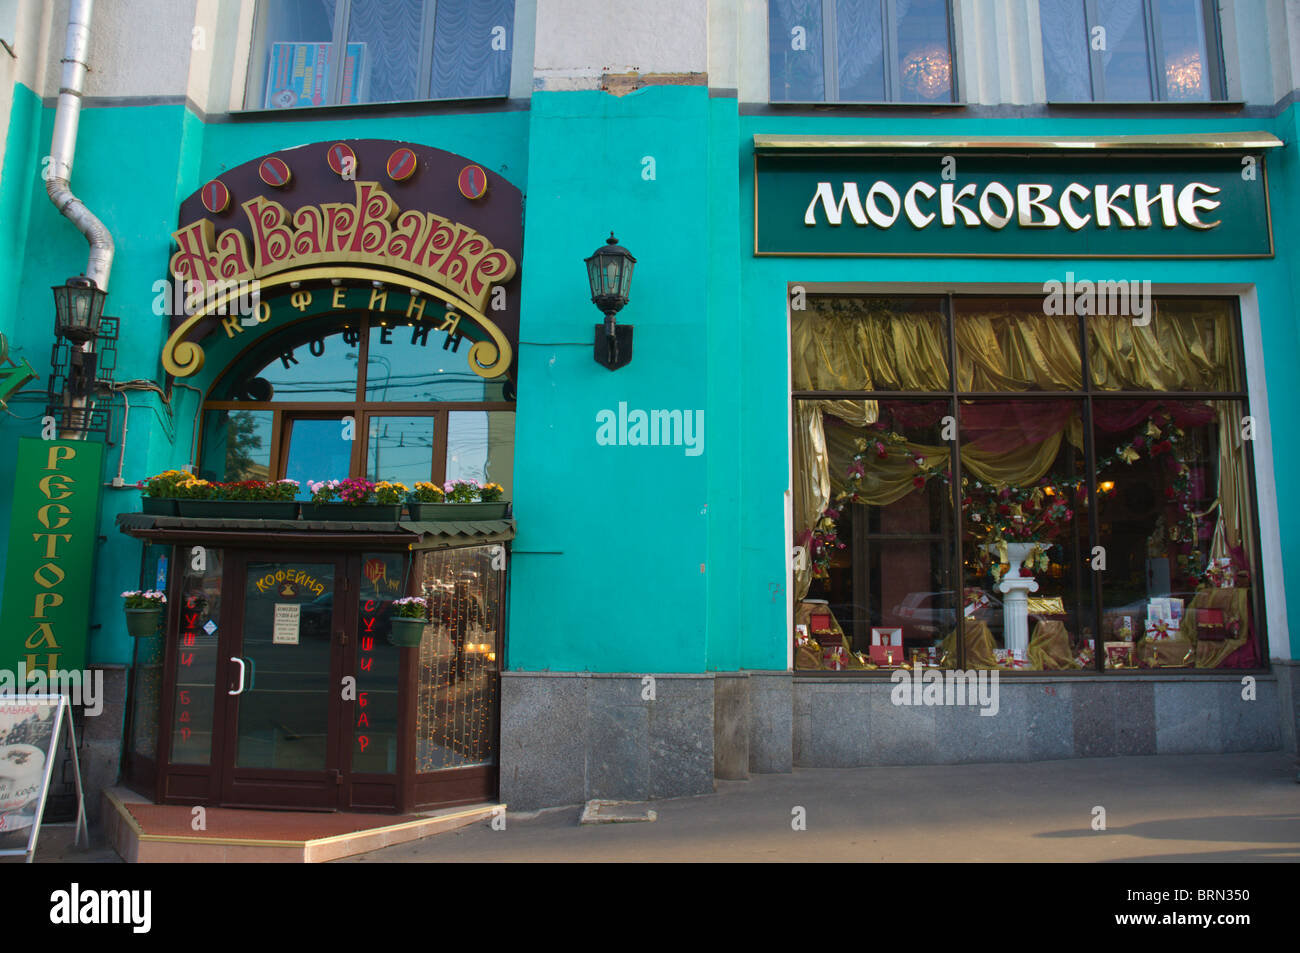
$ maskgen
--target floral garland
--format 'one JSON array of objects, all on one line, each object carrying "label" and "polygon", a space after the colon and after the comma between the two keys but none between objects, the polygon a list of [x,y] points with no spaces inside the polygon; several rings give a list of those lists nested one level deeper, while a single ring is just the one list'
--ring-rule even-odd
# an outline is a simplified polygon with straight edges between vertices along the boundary
[{"label": "floral garland", "polygon": [[836,522],[842,513],[840,509],[827,507],[822,512],[813,528],[804,532],[800,541],[807,551],[813,579],[828,579],[832,549],[846,549],[846,544],[838,540]]},{"label": "floral garland", "polygon": [[[979,544],[976,557],[979,565],[994,576],[995,583],[1001,574],[1001,564],[994,566],[987,544],[1054,539],[1070,525],[1076,515],[1069,501],[1082,510],[1088,506],[1087,480],[1083,478],[1042,478],[1035,486],[1021,487],[962,478],[962,510],[969,518],[969,531]],[[1096,475],[1121,462],[1129,466],[1146,453],[1153,459],[1162,459],[1171,476],[1165,491],[1166,501],[1180,510],[1177,524],[1169,531],[1169,539],[1186,551],[1177,559],[1184,572],[1195,579],[1200,577],[1194,567],[1199,561],[1196,519],[1192,511],[1190,470],[1179,453],[1185,434],[1164,410],[1149,418],[1144,432],[1121,444],[1097,462]],[[878,425],[879,434],[857,440],[857,449],[847,470],[848,487],[836,496],[837,502],[866,503],[860,494],[868,459],[902,455],[918,470],[911,483],[919,490],[935,477],[950,481],[946,465],[926,466],[924,459],[908,446],[907,437]],[[813,579],[828,579],[832,550],[847,548],[838,538],[836,525],[842,510],[828,506],[800,541],[808,550]],[[1036,547],[1026,562],[1042,571],[1049,562],[1044,547]],[[1114,492],[1098,485],[1099,498]]]}]

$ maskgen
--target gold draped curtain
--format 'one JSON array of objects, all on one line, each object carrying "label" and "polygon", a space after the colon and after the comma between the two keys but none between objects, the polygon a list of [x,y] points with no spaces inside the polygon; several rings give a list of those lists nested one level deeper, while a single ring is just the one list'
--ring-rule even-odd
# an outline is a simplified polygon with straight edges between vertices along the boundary
[{"label": "gold draped curtain", "polygon": [[[947,391],[949,387],[946,319],[938,309],[882,298],[816,298],[792,320],[792,381],[795,391]],[[1148,325],[1135,325],[1133,317],[1087,317],[1090,373],[1095,388],[1110,390],[1226,390],[1238,386],[1234,316],[1227,300],[1162,299]],[[1014,392],[1081,389],[1082,372],[1075,317],[1042,315],[1039,300],[970,299],[960,303],[955,319],[958,391]],[[801,400],[796,403],[794,450],[797,462],[794,509],[796,540],[800,542],[846,482],[846,471],[863,429],[878,420],[878,404],[874,400]],[[988,452],[966,444],[961,450],[962,469],[984,481],[1024,485],[1038,480],[1052,468],[1063,438],[1082,450],[1082,421],[1075,413],[1060,431],[1010,451]],[[1236,404],[1219,404],[1219,502],[1227,545],[1251,545],[1248,502],[1240,461],[1240,423],[1231,420]],[[868,455],[859,494],[867,503],[886,506],[912,491],[917,470],[904,455],[895,453],[883,459]],[[948,465],[949,448],[909,442],[906,446],[929,468]],[[806,568],[796,573],[797,597],[806,596],[812,573]],[[827,413],[843,421],[849,428],[824,426]]]}]

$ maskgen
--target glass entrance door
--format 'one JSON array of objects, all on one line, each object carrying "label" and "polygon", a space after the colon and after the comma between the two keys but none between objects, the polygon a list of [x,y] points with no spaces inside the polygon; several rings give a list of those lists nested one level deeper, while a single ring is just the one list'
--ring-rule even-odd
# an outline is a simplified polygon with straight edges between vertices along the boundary
[{"label": "glass entrance door", "polygon": [[228,680],[222,802],[231,805],[333,810],[339,806],[341,670],[346,627],[344,600],[335,597],[345,574],[344,560],[327,557],[288,558],[280,555],[265,558],[245,557],[238,571],[240,625],[231,627],[225,651]]}]

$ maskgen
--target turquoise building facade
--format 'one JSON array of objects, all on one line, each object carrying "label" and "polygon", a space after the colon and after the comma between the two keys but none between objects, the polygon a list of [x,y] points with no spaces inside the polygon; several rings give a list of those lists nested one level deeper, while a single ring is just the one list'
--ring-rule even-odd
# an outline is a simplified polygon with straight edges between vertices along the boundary
[{"label": "turquoise building facade", "polygon": [[[122,319],[114,381],[157,384],[131,392],[124,443],[122,394],[113,396],[94,577],[85,584],[92,607],[87,662],[106,671],[110,706],[87,730],[87,771],[97,789],[115,784],[127,727],[135,647],[122,618],[119,593],[141,584],[141,542],[118,531],[117,516],[140,510],[137,480],[194,462],[200,401],[259,328],[229,342],[213,336],[202,372],[172,381],[159,360],[170,329],[152,306],[172,253],[180,203],[230,168],[308,143],[382,138],[453,152],[508,180],[524,194],[512,501],[514,518],[500,702],[500,799],[519,810],[602,797],[643,798],[707,792],[722,778],[810,766],[1294,748],[1299,699],[1294,684],[1300,637],[1292,603],[1300,589],[1300,502],[1289,489],[1300,462],[1299,323],[1300,253],[1292,225],[1300,167],[1292,92],[1265,101],[1244,57],[1236,57],[1248,95],[1201,107],[1078,109],[998,99],[984,80],[972,84],[995,100],[941,108],[773,104],[760,88],[768,72],[762,4],[673,2],[662,10],[662,36],[676,36],[684,23],[704,28],[708,42],[658,52],[661,62],[618,85],[599,58],[600,38],[573,46],[580,2],[547,11],[516,3],[511,94],[494,100],[243,111],[233,102],[196,102],[193,74],[188,88],[138,92],[135,73],[109,70],[83,103],[72,188],[113,233],[117,251],[104,313]],[[1030,292],[1069,270],[1082,277],[1142,277],[1159,290],[1235,296],[1241,302],[1251,407],[1268,439],[1254,456],[1267,627],[1254,706],[1238,707],[1241,673],[1194,672],[1176,681],[1138,672],[1123,680],[1037,673],[1003,679],[1002,717],[971,747],[971,726],[946,709],[909,722],[888,706],[889,679],[794,672],[795,560],[792,524],[791,286],[897,293]],[[975,137],[1176,137],[1203,134],[1268,133],[1282,142],[1266,156],[1275,254],[1270,258],[1110,261],[1053,259],[755,257],[755,136],[918,138],[958,142]],[[83,269],[86,241],[47,201],[41,167],[53,131],[56,87],[33,73],[11,81],[0,195],[0,322],[10,353],[46,373],[54,340],[49,288]],[[612,230],[637,259],[630,301],[617,320],[635,327],[632,363],[612,373],[591,359],[595,323],[582,261]],[[602,412],[692,411],[703,424],[700,453],[685,445],[605,444],[597,437]],[[17,439],[40,435],[45,400],[39,380],[14,396],[0,422],[0,486],[13,486]],[[220,4],[210,37],[214,62],[247,44],[246,4]],[[59,17],[22,5],[19,52],[58,51]],[[997,56],[960,9],[952,17],[972,80]],[[100,57],[147,57],[152,49],[110,48],[114,10],[96,10]],[[199,22],[185,9],[150,43],[181,44]],[[8,496],[0,500],[0,535],[11,530]],[[1049,710],[1041,699],[1044,681],[1059,689]],[[622,47],[607,62],[635,62]]]}]

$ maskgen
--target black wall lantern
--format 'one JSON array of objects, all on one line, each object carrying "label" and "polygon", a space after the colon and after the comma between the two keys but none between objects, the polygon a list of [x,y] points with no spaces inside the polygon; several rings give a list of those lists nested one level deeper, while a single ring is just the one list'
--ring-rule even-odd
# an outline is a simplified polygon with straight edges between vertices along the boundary
[{"label": "black wall lantern", "polygon": [[64,285],[52,286],[56,307],[56,334],[61,338],[82,344],[96,337],[106,295],[91,279],[84,277],[68,278]]},{"label": "black wall lantern", "polygon": [[47,415],[55,417],[62,437],[69,439],[82,439],[93,433],[108,434],[110,407],[97,405],[97,394],[111,387],[116,358],[116,345],[119,323],[118,318],[102,315],[106,295],[92,279],[78,275],[52,288],[56,307],[55,323],[56,339],[51,352],[51,373],[48,389]]},{"label": "black wall lantern", "polygon": [[605,244],[585,260],[593,302],[605,316],[604,324],[595,326],[594,356],[596,361],[612,371],[626,365],[631,361],[633,325],[617,325],[615,316],[628,302],[633,269],[636,259],[618,243],[612,231]]}]

